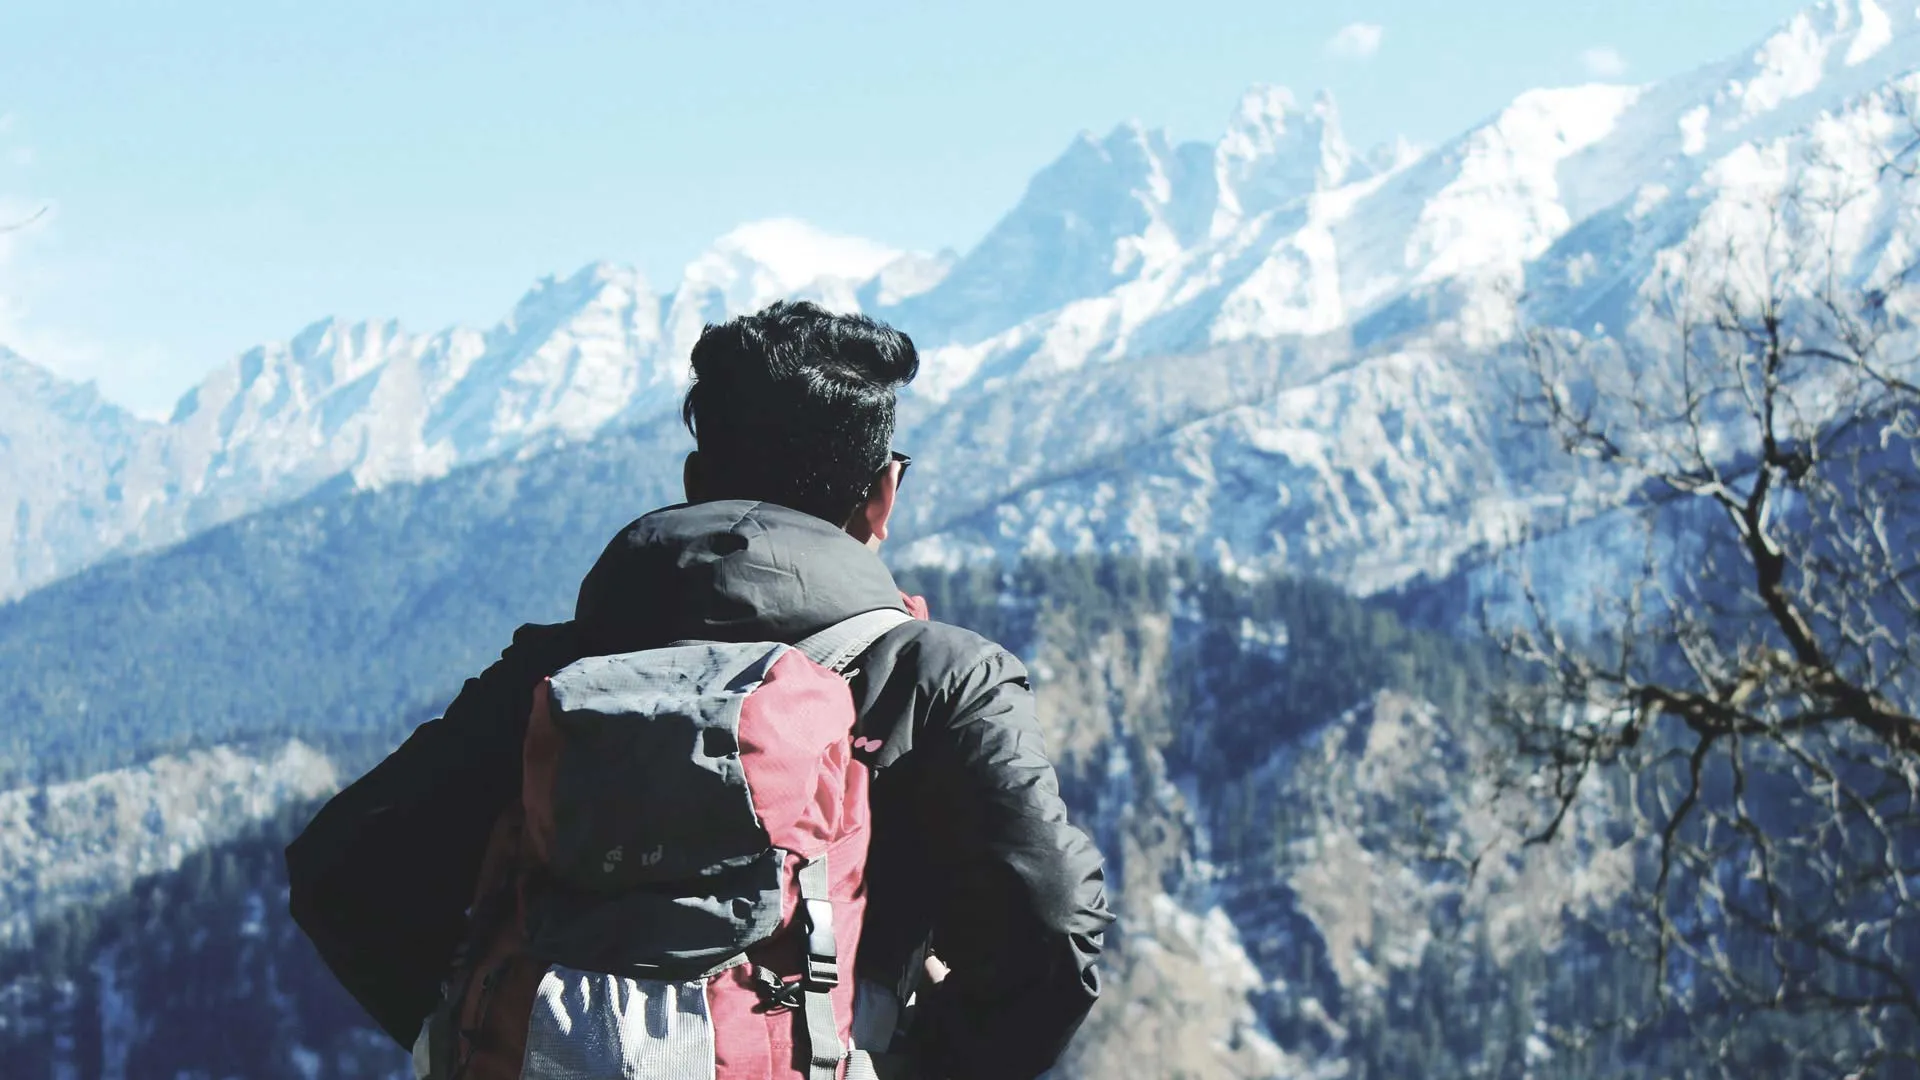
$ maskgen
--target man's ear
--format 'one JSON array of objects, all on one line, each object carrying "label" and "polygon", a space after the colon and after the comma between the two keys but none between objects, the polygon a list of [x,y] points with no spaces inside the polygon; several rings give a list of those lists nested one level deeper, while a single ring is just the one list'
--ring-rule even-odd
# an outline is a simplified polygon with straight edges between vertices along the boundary
[{"label": "man's ear", "polygon": [[845,531],[871,548],[877,548],[889,535],[890,519],[896,505],[901,465],[890,461],[880,472],[867,498],[854,512],[845,527]]},{"label": "man's ear", "polygon": [[688,453],[683,465],[683,484],[687,504],[700,503],[707,487],[704,472],[704,466],[697,450]]}]

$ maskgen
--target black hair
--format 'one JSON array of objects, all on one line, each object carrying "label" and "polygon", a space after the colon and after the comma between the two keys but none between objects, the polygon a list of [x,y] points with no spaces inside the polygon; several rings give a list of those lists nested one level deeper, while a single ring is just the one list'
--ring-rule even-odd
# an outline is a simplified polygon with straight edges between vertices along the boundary
[{"label": "black hair", "polygon": [[779,301],[758,312],[705,327],[691,354],[692,380],[681,414],[699,449],[706,498],[766,500],[843,525],[866,498],[876,472],[887,463],[894,429],[897,388],[911,381],[918,371],[918,355],[908,336],[867,316],[833,314],[811,303]]}]

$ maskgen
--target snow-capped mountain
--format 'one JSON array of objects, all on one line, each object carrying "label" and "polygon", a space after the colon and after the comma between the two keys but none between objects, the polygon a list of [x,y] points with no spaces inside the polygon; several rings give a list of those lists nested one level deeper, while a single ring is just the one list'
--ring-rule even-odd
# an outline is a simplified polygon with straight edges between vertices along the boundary
[{"label": "snow-capped mountain", "polygon": [[[1025,200],[935,289],[898,309],[903,322],[930,335],[936,348],[928,388],[937,393],[977,380],[1076,368],[1088,362],[1286,335],[1351,332],[1363,347],[1408,330],[1427,331],[1471,347],[1498,343],[1514,332],[1514,297],[1556,242],[1596,216],[1633,215],[1654,232],[1653,251],[1675,246],[1697,227],[1714,194],[1755,176],[1744,160],[1782,142],[1804,144],[1835,118],[1863,146],[1885,147],[1887,124],[1861,113],[1863,101],[1920,63],[1914,12],[1889,13],[1871,0],[1833,0],[1806,10],[1748,54],[1650,87],[1597,85],[1527,92],[1489,120],[1420,157],[1389,151],[1358,157],[1344,142],[1329,98],[1301,109],[1285,91],[1257,88],[1243,99],[1220,143],[1171,145],[1163,134],[1125,125],[1100,141],[1085,137],[1033,181]],[[1627,249],[1585,274],[1589,292],[1653,270],[1651,251]],[[1860,160],[1857,146],[1847,175],[1871,185],[1878,161]],[[1045,236],[1055,237],[1054,253],[1033,253]],[[1036,287],[1034,264],[1054,267]]]},{"label": "snow-capped mountain", "polygon": [[[1497,550],[1530,524],[1561,523],[1605,504],[1606,492],[1579,491],[1541,444],[1508,426],[1514,384],[1508,349],[1524,321],[1658,343],[1649,298],[1726,280],[1726,252],[1740,251],[1734,279],[1757,282],[1791,272],[1786,288],[1815,287],[1827,273],[1851,285],[1877,286],[1910,271],[1920,247],[1909,169],[1884,169],[1915,142],[1920,36],[1916,15],[1849,0],[1810,8],[1749,54],[1653,88],[1594,86],[1527,93],[1482,125],[1413,162],[1340,176],[1324,125],[1293,173],[1300,194],[1273,210],[1234,209],[1221,182],[1206,237],[1109,289],[1032,318],[983,342],[935,349],[933,429],[992,423],[1009,406],[1020,411],[1018,426],[1002,421],[1003,454],[980,447],[970,457],[1004,464],[1013,483],[922,521],[904,558],[918,563],[1065,551],[1202,552],[1233,563],[1329,576],[1363,593],[1451,573],[1471,553]],[[1319,349],[1253,364],[1223,344],[1318,335]],[[1190,418],[1157,428],[1114,414],[1115,399],[1169,421],[1188,403]],[[1275,113],[1251,94],[1236,123]],[[958,490],[979,490],[983,468],[973,463]],[[1047,447],[1044,471],[1025,470],[1035,447]],[[996,406],[993,386],[1011,381],[1019,388]],[[1250,141],[1230,132],[1215,157]],[[1175,204],[1146,191],[1142,209]],[[1152,401],[1115,389],[1150,385]],[[1912,300],[1896,289],[1888,310]],[[1155,220],[1140,235],[1168,235]]]},{"label": "snow-capped mountain", "polygon": [[674,357],[685,358],[706,323],[721,321],[735,313],[756,310],[780,298],[808,299],[837,310],[858,310],[860,292],[871,284],[875,295],[892,296],[912,287],[911,277],[902,278],[900,269],[913,264],[915,257],[863,239],[829,235],[795,220],[772,220],[748,224],[729,233],[687,267],[664,317]]},{"label": "snow-capped mountain", "polygon": [[97,552],[98,517],[111,514],[124,495],[123,465],[151,434],[155,426],[104,400],[92,386],[67,383],[0,346],[0,393],[7,403],[0,414],[0,518],[11,523],[11,529],[0,529],[0,598],[17,590],[20,585],[51,579],[77,565],[69,554],[77,549]]},{"label": "snow-capped mountain", "polygon": [[67,384],[9,353],[0,358],[0,386],[25,405],[1,421],[7,467],[0,491],[20,525],[0,538],[0,597],[15,594],[114,552],[168,543],[246,512],[302,496],[327,483],[366,488],[439,476],[460,464],[590,436],[613,423],[674,408],[687,379],[685,359],[703,324],[755,309],[783,296],[802,296],[839,308],[857,308],[862,291],[877,302],[906,297],[938,281],[946,261],[826,234],[797,221],[767,221],[737,228],[689,266],[674,291],[662,295],[636,271],[601,263],[537,283],[504,321],[485,331],[458,327],[423,336],[390,322],[316,322],[288,341],[251,348],[184,395],[165,424],[143,422],[100,400],[91,388]]},{"label": "snow-capped mountain", "polygon": [[[172,541],[218,521],[333,484],[366,487],[436,476],[464,463],[579,438],[670,410],[686,380],[685,356],[703,324],[790,295],[879,314],[915,335],[925,359],[912,410],[918,421],[953,429],[942,414],[994,413],[993,395],[1058,379],[1113,387],[1063,404],[1048,420],[1057,447],[1037,472],[1024,439],[966,436],[968,485],[923,524],[959,528],[938,550],[1036,550],[1187,543],[1249,559],[1316,550],[1337,566],[1342,545],[1429,568],[1480,539],[1535,493],[1515,476],[1530,466],[1486,456],[1505,436],[1483,426],[1498,388],[1489,359],[1527,322],[1627,333],[1640,296],[1688,272],[1687,254],[1760,231],[1783,191],[1813,187],[1848,196],[1839,253],[1855,278],[1890,274],[1912,259],[1914,215],[1879,167],[1913,136],[1902,106],[1920,87],[1904,74],[1920,63],[1920,16],[1868,0],[1826,0],[1741,55],[1651,87],[1595,85],[1528,92],[1482,123],[1424,154],[1399,144],[1359,153],[1345,141],[1334,101],[1258,86],[1240,100],[1218,142],[1180,142],[1135,123],[1075,139],[980,242],[962,256],[911,254],[787,221],[752,223],[724,236],[663,292],[632,271],[602,264],[538,284],[496,328],[417,335],[388,323],[319,322],[288,342],[250,350],[186,396],[168,424],[147,425],[107,409],[83,423],[36,401],[85,397],[16,362],[0,374],[40,435],[8,444],[9,498],[18,528],[0,538],[0,595],[14,594],[112,552]],[[1234,345],[1309,340],[1347,364],[1284,371],[1223,393],[1190,385],[1148,420],[1092,413],[1094,401],[1142,399],[1126,387],[1167,381],[1153,357],[1231,356]],[[1359,447],[1353,422],[1379,413],[1384,447]],[[1447,433],[1434,447],[1398,446],[1390,430]],[[1312,478],[1311,491],[1277,480],[1270,466]],[[1251,469],[1260,476],[1243,492],[1219,480]],[[1214,361],[1193,361],[1185,383],[1206,379]],[[991,529],[962,511],[994,508]]]},{"label": "snow-capped mountain", "polygon": [[[1154,384],[1166,415],[1195,414],[1156,435],[1143,425],[1111,425],[1128,434],[1102,447],[1104,430],[1081,453],[1041,460],[1055,466],[971,503],[960,502],[957,494],[977,482],[929,468],[930,495],[915,506],[899,563],[953,565],[984,558],[1110,552],[1169,557],[1196,550],[1227,564],[1313,575],[1368,594],[1421,577],[1444,578],[1467,555],[1511,541],[1532,510],[1482,415],[1471,374],[1431,347],[1411,347],[1353,361],[1296,352],[1247,355],[1223,349],[1167,364]],[[1088,418],[1071,375],[1021,389],[1019,438],[1033,447],[1069,447]],[[951,424],[910,430],[910,436],[941,454]],[[1214,393],[1238,381],[1242,399]],[[990,423],[989,415],[962,403],[965,413]]]},{"label": "snow-capped mountain", "polygon": [[1313,285],[1295,298],[1292,315],[1277,315],[1257,333],[1214,335],[1194,332],[1193,304],[1225,303],[1235,284],[1264,295],[1261,264],[1271,258],[1311,258],[1326,251],[1287,240],[1286,225],[1300,226],[1317,198],[1375,176],[1355,156],[1341,133],[1335,103],[1325,94],[1304,109],[1285,88],[1256,86],[1243,97],[1219,143],[1172,143],[1165,133],[1126,123],[1102,139],[1083,134],[1061,157],[1035,177],[1023,199],[938,286],[885,312],[933,348],[919,392],[941,397],[963,385],[1076,366],[1090,358],[1172,351],[1238,338],[1324,332],[1341,324],[1340,314]]}]

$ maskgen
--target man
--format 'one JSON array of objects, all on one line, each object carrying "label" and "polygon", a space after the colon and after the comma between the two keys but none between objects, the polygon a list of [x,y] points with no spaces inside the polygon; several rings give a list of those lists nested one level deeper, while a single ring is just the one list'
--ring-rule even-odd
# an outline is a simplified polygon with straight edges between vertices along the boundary
[{"label": "man", "polygon": [[[522,742],[536,684],[581,657],[631,652],[682,640],[794,642],[859,612],[908,606],[879,557],[909,458],[892,451],[897,388],[914,378],[919,360],[907,336],[864,317],[832,315],[808,303],[783,303],[706,330],[695,347],[684,416],[698,447],[685,461],[686,504],[644,515],[614,539],[583,582],[572,622],[522,627],[498,662],[467,684],[441,718],[423,725],[391,757],[328,804],[287,851],[292,913],[345,987],[401,1045],[413,1045],[467,929],[466,913],[493,825],[520,796]],[[910,1022],[895,1045],[924,1077],[1006,1080],[1037,1076],[1056,1061],[1098,994],[1097,960],[1107,916],[1099,855],[1070,824],[1043,747],[1024,668],[1001,647],[960,628],[916,618],[886,633],[856,660],[848,675],[874,767],[867,913],[858,953],[860,982],[914,1001]]]}]

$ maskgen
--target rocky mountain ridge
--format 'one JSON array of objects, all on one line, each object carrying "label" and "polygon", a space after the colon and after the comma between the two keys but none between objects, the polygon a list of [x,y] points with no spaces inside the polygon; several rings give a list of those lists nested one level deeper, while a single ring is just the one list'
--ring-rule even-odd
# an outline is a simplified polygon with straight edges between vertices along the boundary
[{"label": "rocky mountain ridge", "polygon": [[[316,322],[289,341],[252,348],[185,394],[166,423],[146,422],[101,402],[84,422],[58,406],[92,391],[64,385],[13,357],[0,378],[24,384],[26,407],[0,422],[3,452],[24,467],[47,455],[43,469],[9,467],[0,479],[0,499],[11,498],[16,529],[0,538],[0,595],[15,594],[108,554],[175,542],[211,525],[327,487],[349,490],[434,478],[461,464],[590,437],[611,424],[669,410],[686,383],[685,357],[703,322],[755,309],[780,296],[807,295],[838,307],[858,306],[857,291],[889,298],[938,278],[939,260],[906,256],[865,242],[827,236],[797,222],[771,221],[738,228],[690,266],[678,288],[663,298],[636,270],[596,263],[565,279],[543,279],[495,326],[485,331],[458,327],[422,336],[390,322]],[[85,471],[61,464],[75,455]]]},{"label": "rocky mountain ridge", "polygon": [[[0,422],[9,467],[0,476],[16,528],[0,537],[0,595],[16,594],[109,554],[173,542],[219,521],[314,492],[422,480],[474,461],[581,439],[670,410],[685,382],[685,353],[702,324],[788,295],[875,313],[907,329],[922,344],[926,363],[913,395],[922,414],[1041,379],[1127,384],[1154,360],[1242,344],[1312,342],[1421,385],[1392,405],[1418,426],[1443,428],[1500,404],[1488,361],[1530,323],[1631,334],[1643,299],[1687,272],[1686,254],[1761,232],[1782,194],[1820,184],[1851,189],[1843,256],[1863,283],[1901,271],[1917,219],[1881,166],[1911,141],[1909,70],[1920,62],[1920,21],[1867,0],[1828,0],[1805,11],[1747,53],[1650,87],[1591,86],[1531,92],[1459,137],[1422,154],[1401,146],[1360,154],[1347,144],[1329,96],[1303,104],[1279,87],[1250,90],[1217,143],[1180,142],[1135,123],[1076,139],[985,238],[962,256],[919,256],[781,221],[742,226],[689,266],[673,290],[658,293],[639,273],[602,263],[537,285],[497,327],[419,335],[389,323],[318,322],[286,343],[252,349],[185,396],[167,424],[147,424],[102,403],[83,421],[48,402],[85,394],[12,361],[0,375],[24,407]],[[1127,544],[1114,530],[1071,526],[1086,491],[1040,493],[998,484],[985,494],[1010,496],[996,537],[965,530],[945,550]],[[1227,543],[1237,559],[1267,557],[1273,544],[1222,539],[1257,527],[1299,549],[1298,533],[1209,515],[1219,496],[1192,469],[1157,466],[1165,493],[1119,518],[1179,522],[1202,548]],[[1412,486],[1440,505],[1535,498],[1525,480],[1450,477],[1445,466],[1409,485],[1369,484],[1347,464],[1308,455],[1286,463],[1393,497]],[[1336,434],[1314,422],[1355,390],[1329,384],[1328,397],[1282,408],[1293,428],[1268,446],[1324,444]],[[1323,527],[1365,533],[1369,514],[1357,511]],[[1099,431],[1117,418],[1082,414],[1075,425]],[[1500,442],[1499,432],[1477,431],[1461,447]],[[1469,511],[1462,530],[1485,533],[1481,511]],[[1527,463],[1499,462],[1501,473],[1525,474]]]}]

